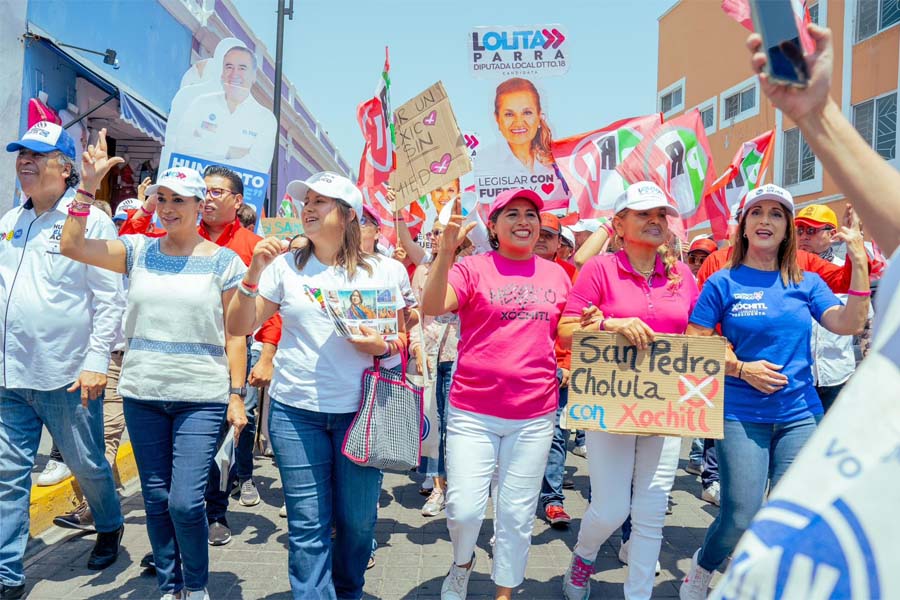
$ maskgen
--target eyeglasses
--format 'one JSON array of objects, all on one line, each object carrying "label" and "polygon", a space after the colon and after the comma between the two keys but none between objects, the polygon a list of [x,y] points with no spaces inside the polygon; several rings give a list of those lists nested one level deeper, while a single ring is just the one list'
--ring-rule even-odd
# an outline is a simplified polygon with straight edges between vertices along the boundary
[{"label": "eyeglasses", "polygon": [[687,257],[689,264],[702,264],[706,259],[709,255],[705,253],[689,253]]},{"label": "eyeglasses", "polygon": [[425,234],[429,237],[434,238],[438,237],[442,235],[443,231],[443,230],[438,229],[440,230],[433,230]]},{"label": "eyeglasses", "polygon": [[359,222],[360,226],[364,226],[369,225],[377,226],[378,225],[377,221],[376,221],[371,218],[364,215],[364,216],[360,217]]},{"label": "eyeglasses", "polygon": [[809,227],[797,226],[796,230],[798,235],[799,236],[804,234],[811,236],[822,231],[829,231],[835,229],[831,226],[825,226],[817,228]]},{"label": "eyeglasses", "polygon": [[208,188],[206,194],[207,196],[217,200],[223,198],[227,194],[231,194],[235,193],[230,190],[222,188]]}]

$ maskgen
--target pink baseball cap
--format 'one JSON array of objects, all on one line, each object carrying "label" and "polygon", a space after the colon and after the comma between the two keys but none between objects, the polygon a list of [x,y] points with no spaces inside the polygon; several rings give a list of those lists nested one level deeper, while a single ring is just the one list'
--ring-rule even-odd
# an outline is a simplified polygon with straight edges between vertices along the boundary
[{"label": "pink baseball cap", "polygon": [[524,189],[510,189],[502,192],[498,195],[491,207],[490,212],[491,217],[496,213],[500,211],[513,201],[519,199],[527,200],[533,204],[538,212],[543,210],[544,204],[539,194],[532,190]]}]

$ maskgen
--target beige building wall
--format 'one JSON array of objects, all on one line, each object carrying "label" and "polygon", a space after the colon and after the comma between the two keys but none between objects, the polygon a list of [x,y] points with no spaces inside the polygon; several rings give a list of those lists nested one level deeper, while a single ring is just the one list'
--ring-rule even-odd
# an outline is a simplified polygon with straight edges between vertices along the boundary
[{"label": "beige building wall", "polygon": [[[788,185],[783,181],[784,149],[784,133],[795,126],[770,104],[760,91],[750,67],[745,41],[749,32],[722,11],[720,0],[680,0],[659,18],[659,48],[657,90],[657,108],[661,107],[662,97],[678,87],[682,89],[682,103],[679,109],[665,113],[668,119],[696,107],[703,110],[715,105],[714,123],[707,131],[715,166],[720,174],[743,143],[770,129],[776,129],[776,149],[765,180],[783,185],[792,192],[798,205],[821,202],[830,205],[841,217],[846,200],[816,160],[814,180]],[[895,24],[860,42],[855,41],[858,0],[820,0],[809,5],[818,4],[819,22],[831,28],[835,42],[835,59],[832,95],[847,116],[852,119],[852,105],[897,91],[900,68],[900,24]],[[751,87],[755,88],[756,107],[730,120],[724,119],[724,97]],[[894,165],[900,167],[900,160],[894,158]],[[895,0],[875,0],[889,3]]]}]

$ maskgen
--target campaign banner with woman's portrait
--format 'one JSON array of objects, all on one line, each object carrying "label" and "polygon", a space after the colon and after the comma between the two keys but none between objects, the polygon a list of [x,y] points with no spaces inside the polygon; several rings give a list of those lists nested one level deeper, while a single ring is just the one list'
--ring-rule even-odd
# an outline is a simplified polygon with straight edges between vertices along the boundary
[{"label": "campaign banner with woman's portrait", "polygon": [[566,37],[562,25],[550,25],[519,27],[479,27],[470,32],[469,60],[479,93],[485,100],[485,121],[465,124],[483,132],[474,161],[475,188],[479,204],[490,204],[501,191],[513,188],[525,188],[533,190],[541,196],[548,210],[564,210],[568,208],[568,192],[551,152],[552,130],[550,124],[548,108],[543,101],[546,96],[534,78],[564,74],[568,67]]},{"label": "campaign banner with woman's portrait", "polygon": [[196,61],[183,76],[181,85],[172,102],[160,164],[163,168],[184,166],[201,172],[211,164],[225,165],[235,171],[242,177],[244,185],[244,202],[252,205],[262,215],[269,184],[269,173],[276,143],[277,123],[271,110],[259,104],[251,93],[259,68],[257,57],[240,39],[226,37],[218,44],[212,57]]}]

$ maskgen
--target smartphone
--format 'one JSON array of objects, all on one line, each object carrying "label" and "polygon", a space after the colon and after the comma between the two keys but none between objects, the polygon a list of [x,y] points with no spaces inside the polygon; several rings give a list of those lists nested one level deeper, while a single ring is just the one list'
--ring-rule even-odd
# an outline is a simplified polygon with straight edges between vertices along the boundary
[{"label": "smartphone", "polygon": [[791,0],[749,0],[754,30],[762,36],[762,48],[768,58],[765,70],[770,80],[777,83],[799,87],[806,87],[809,76],[794,12]]}]

